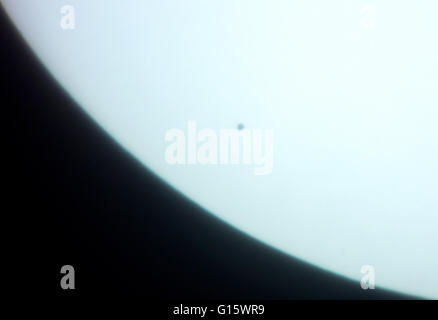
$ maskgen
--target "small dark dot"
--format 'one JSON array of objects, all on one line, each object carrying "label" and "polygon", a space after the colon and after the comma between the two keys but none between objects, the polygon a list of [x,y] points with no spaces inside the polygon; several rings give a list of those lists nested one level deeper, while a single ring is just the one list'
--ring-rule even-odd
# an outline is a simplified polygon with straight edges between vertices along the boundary
[{"label": "small dark dot", "polygon": [[238,129],[239,130],[245,129],[244,128],[244,124],[240,123],[239,123],[237,127]]}]

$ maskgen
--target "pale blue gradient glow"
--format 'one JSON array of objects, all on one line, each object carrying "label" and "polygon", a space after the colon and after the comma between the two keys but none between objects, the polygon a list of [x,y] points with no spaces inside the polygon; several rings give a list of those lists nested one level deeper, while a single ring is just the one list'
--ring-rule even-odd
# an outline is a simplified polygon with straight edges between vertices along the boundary
[{"label": "pale blue gradient glow", "polygon": [[[116,0],[62,0],[1,0],[25,38],[47,68],[85,110],[124,147],[167,182],[211,212],[243,231],[289,254],[355,280],[359,285],[361,265],[375,265],[377,290],[383,287],[415,295],[438,298],[438,127],[438,18],[438,2],[434,0],[399,1],[383,0],[375,2],[375,30],[363,30],[359,21],[362,1],[222,0]],[[273,173],[268,176],[254,176],[250,166],[169,166],[164,160],[164,134],[168,128],[184,128],[188,120],[196,120],[199,126],[217,129],[234,127],[241,122],[248,128],[273,128],[275,136]],[[64,31],[59,27],[61,5],[70,4],[76,8],[76,31]]]}]

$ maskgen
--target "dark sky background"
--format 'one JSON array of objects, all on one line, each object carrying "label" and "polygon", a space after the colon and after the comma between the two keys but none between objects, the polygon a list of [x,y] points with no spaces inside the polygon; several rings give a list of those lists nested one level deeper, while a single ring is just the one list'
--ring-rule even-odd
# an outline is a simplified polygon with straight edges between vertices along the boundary
[{"label": "dark sky background", "polygon": [[[28,282],[26,286],[16,288],[41,295],[54,295],[97,296],[131,294],[161,299],[398,299],[407,297],[380,289],[363,291],[358,281],[349,281],[292,258],[253,239],[215,218],[170,188],[120,147],[86,115],[80,109],[39,63],[11,25],[2,10],[0,18],[1,51],[1,94],[0,99],[6,131],[4,135],[13,150],[4,156],[6,176],[8,214],[17,220],[17,227],[8,245],[16,253],[11,265]],[[76,291],[63,291],[60,287],[60,267],[66,264],[74,265],[76,272]]]}]

